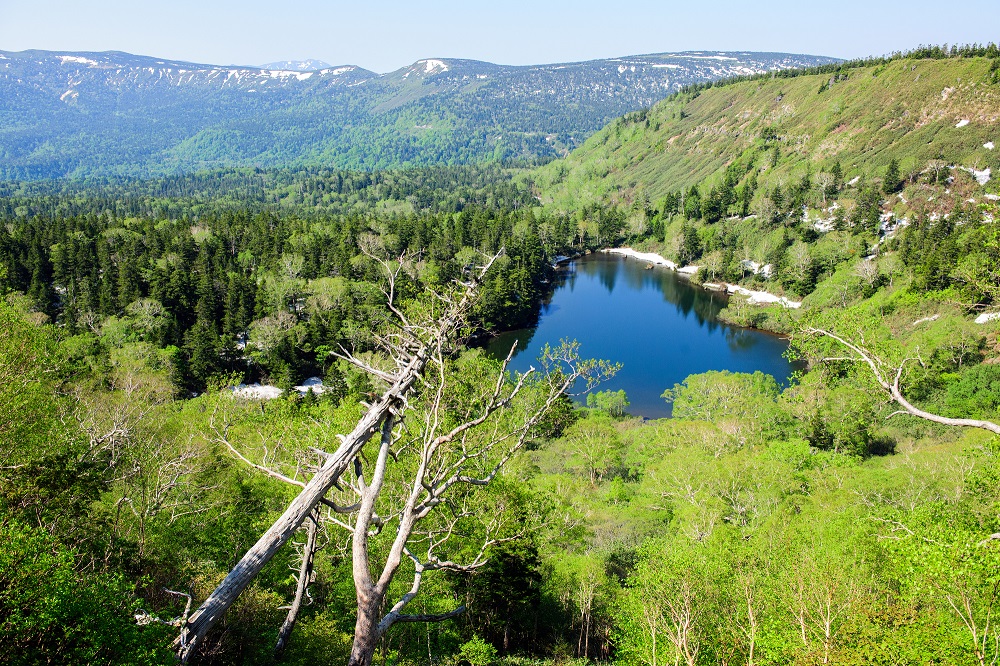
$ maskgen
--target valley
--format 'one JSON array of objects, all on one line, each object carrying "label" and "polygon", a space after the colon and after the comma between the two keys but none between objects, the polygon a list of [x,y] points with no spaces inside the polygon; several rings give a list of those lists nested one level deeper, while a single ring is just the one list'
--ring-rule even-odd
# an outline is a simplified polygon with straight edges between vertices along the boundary
[{"label": "valley", "polygon": [[[1000,203],[994,135],[1000,115],[1000,50],[992,45],[928,47],[869,60],[792,62],[779,54],[700,52],[526,68],[435,58],[382,77],[359,69],[201,68],[116,54],[0,54],[20,69],[0,69],[4,182],[0,183],[0,659],[16,664],[314,664],[422,666],[950,664],[984,666],[1000,658],[996,612],[1000,563]],[[128,115],[138,128],[163,119],[150,146],[115,124]],[[440,144],[410,140],[443,118],[455,123]],[[266,399],[238,387],[258,382],[270,388]],[[499,127],[522,143],[492,143]]]}]

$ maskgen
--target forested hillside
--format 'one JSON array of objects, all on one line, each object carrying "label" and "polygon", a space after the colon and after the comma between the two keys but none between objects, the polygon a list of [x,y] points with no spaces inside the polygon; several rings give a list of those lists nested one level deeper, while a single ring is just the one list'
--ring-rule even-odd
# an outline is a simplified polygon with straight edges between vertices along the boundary
[{"label": "forested hillside", "polygon": [[840,164],[840,177],[846,183],[858,176],[880,179],[891,160],[896,159],[900,177],[911,179],[935,160],[946,160],[948,166],[995,170],[1000,159],[994,149],[999,93],[996,55],[984,51],[975,58],[907,58],[822,68],[823,72],[809,75],[764,77],[716,86],[695,86],[645,111],[633,112],[609,124],[569,157],[540,170],[538,179],[546,201],[560,209],[573,209],[597,201],[629,205],[634,201],[658,204],[669,193],[688,189],[691,185],[722,186],[727,180],[727,168],[740,168],[738,186],[754,165],[760,187],[789,186],[807,172],[814,177]]},{"label": "forested hillside", "polygon": [[[996,47],[922,50],[884,61],[701,87],[615,121],[568,158],[529,172],[467,167],[386,172],[233,170],[159,179],[96,183],[9,183],[0,190],[0,569],[0,657],[14,663],[172,664],[190,600],[196,609],[378,403],[476,278],[476,268],[500,249],[460,330],[435,348],[435,364],[390,411],[389,427],[364,445],[316,512],[271,559],[190,657],[194,664],[347,663],[367,616],[365,575],[390,570],[380,613],[411,612],[369,647],[386,664],[465,666],[613,663],[628,666],[755,664],[987,665],[1000,659],[996,611],[1000,598],[1000,230],[991,134],[1000,110]],[[588,407],[545,397],[567,368],[588,367],[596,380],[615,373],[614,359],[586,366],[572,344],[549,350],[532,378],[495,382],[504,365],[473,345],[479,335],[529,322],[551,291],[555,258],[626,245],[693,268],[694,282],[781,294],[800,308],[730,296],[725,319],[786,334],[803,370],[785,390],[769,375],[709,372],[663,388],[674,418],[646,421],[627,415],[627,397],[592,389]],[[400,547],[395,540],[416,513],[438,511]],[[287,643],[276,648],[290,606],[299,613]],[[648,330],[651,352],[669,332]]]},{"label": "forested hillside", "polygon": [[6,180],[93,176],[152,176],[231,167],[326,167],[369,170],[430,165],[500,162],[539,163],[565,153],[617,115],[652,104],[684,85],[735,75],[832,62],[830,58],[773,53],[728,53],[706,52],[646,55],[576,63],[516,67],[459,59],[427,59],[383,76],[349,64],[313,70],[211,65],[171,61],[116,52],[86,53],[0,52],[0,177]]},{"label": "forested hillside", "polygon": [[[925,286],[945,287],[950,271],[961,270],[960,283],[974,293],[993,294],[983,235],[992,235],[992,209],[998,197],[993,173],[1000,164],[994,145],[997,113],[1000,106],[999,57],[994,47],[949,56],[930,48],[923,58],[914,56],[825,68],[821,73],[760,78],[685,91],[648,110],[618,119],[566,159],[541,168],[531,178],[547,211],[558,212],[613,206],[626,221],[626,235],[678,263],[699,267],[702,281],[756,285],[798,300],[811,293],[845,261],[860,259],[889,266],[922,264],[917,273]],[[859,268],[874,290],[881,279],[877,271]],[[980,309],[993,301],[970,295],[970,305]]]}]

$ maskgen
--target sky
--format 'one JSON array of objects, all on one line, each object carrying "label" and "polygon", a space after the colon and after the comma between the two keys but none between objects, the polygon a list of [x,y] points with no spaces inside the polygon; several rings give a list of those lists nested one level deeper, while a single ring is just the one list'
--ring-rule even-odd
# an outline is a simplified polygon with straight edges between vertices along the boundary
[{"label": "sky", "polygon": [[392,71],[425,57],[466,58],[505,64],[539,64],[681,50],[743,50],[788,52],[849,58],[884,54],[924,44],[989,42],[1000,40],[1000,0],[915,0],[745,1],[605,0],[424,0],[404,2],[393,0],[296,0],[288,2],[256,0],[175,0],[171,2],[130,0],[0,0],[0,50],[120,51],[202,63],[256,65],[274,61],[316,58],[334,65],[355,64],[377,72]]}]

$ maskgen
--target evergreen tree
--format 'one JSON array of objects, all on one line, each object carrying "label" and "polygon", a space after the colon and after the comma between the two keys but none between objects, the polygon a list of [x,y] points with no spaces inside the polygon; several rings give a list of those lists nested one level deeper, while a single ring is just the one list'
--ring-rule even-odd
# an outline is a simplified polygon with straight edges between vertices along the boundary
[{"label": "evergreen tree", "polygon": [[888,195],[895,193],[902,189],[903,181],[901,177],[898,160],[892,158],[888,166],[883,181],[883,192]]},{"label": "evergreen tree", "polygon": [[185,343],[184,347],[186,362],[186,368],[189,379],[189,387],[193,390],[202,390],[211,376],[221,370],[221,362],[219,340],[212,325],[208,322],[198,320],[194,326],[185,334]]},{"label": "evergreen tree", "polygon": [[833,166],[830,172],[834,179],[832,186],[833,190],[832,194],[840,191],[843,185],[843,170],[839,159]]}]

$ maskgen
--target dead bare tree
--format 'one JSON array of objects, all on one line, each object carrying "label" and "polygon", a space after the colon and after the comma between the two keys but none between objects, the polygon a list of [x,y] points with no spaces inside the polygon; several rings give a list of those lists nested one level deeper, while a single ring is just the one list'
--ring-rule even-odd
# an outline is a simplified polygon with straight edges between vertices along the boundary
[{"label": "dead bare tree", "polygon": [[[221,428],[218,422],[220,410],[216,409],[211,418],[209,427],[215,434],[213,441],[224,446],[239,460],[248,466],[274,479],[299,488],[305,488],[305,483],[297,478],[300,472],[317,473],[321,467],[312,460],[304,460],[298,455],[293,461],[294,469],[290,476],[278,469],[284,461],[280,459],[281,452],[287,448],[283,442],[270,443],[262,433],[257,432],[262,441],[262,464],[253,461],[233,444],[230,436],[231,422],[223,416]],[[319,548],[318,537],[324,522],[322,513],[317,509],[311,513],[305,523],[305,542],[295,546],[299,550],[297,571],[293,577],[296,582],[296,590],[291,605],[282,608],[288,612],[280,630],[274,651],[275,658],[279,658],[286,648],[304,601],[308,594],[308,586],[312,582],[314,559]],[[338,505],[323,497],[320,503],[337,511]],[[309,450],[315,458],[316,448]]]},{"label": "dead bare tree", "polygon": [[288,613],[281,627],[274,652],[275,657],[279,657],[286,647],[295,624],[304,599],[308,592],[308,586],[312,579],[314,558],[316,552],[320,518],[319,511],[315,511],[309,517],[306,524],[306,540],[301,549],[299,569],[295,577],[296,581],[296,590],[294,598],[288,609]]},{"label": "dead bare tree", "polygon": [[[473,491],[491,483],[506,464],[538,431],[548,410],[570,390],[588,391],[618,368],[602,361],[580,361],[575,342],[545,350],[539,371],[533,368],[511,381],[506,370],[514,350],[498,367],[486,363],[468,378],[455,369],[455,342],[466,325],[479,283],[500,255],[494,255],[453,293],[431,293],[422,308],[402,308],[396,301],[396,282],[408,263],[405,257],[392,261],[379,258],[375,249],[362,243],[363,251],[381,264],[386,274],[385,296],[391,319],[384,331],[372,333],[380,354],[374,357],[342,349],[338,356],[369,374],[375,384],[386,388],[334,453],[316,451],[325,461],[308,481],[301,481],[249,460],[223,436],[230,449],[248,464],[278,479],[303,487],[299,495],[188,620],[175,643],[180,659],[187,660],[224,612],[309,515],[321,507],[324,521],[349,532],[358,609],[351,665],[368,666],[381,639],[396,622],[433,622],[456,616],[464,607],[439,614],[406,614],[405,609],[418,594],[426,574],[437,571],[471,571],[485,564],[491,546],[518,537],[521,529],[499,498],[488,510]],[[402,569],[413,573],[408,588],[391,603],[394,579]],[[479,543],[463,561],[456,561],[456,541]],[[376,450],[365,448],[378,432]],[[353,480],[342,476],[353,462]],[[300,573],[299,588],[308,579]],[[335,498],[326,497],[336,487]]]},{"label": "dead bare tree", "polygon": [[761,626],[759,614],[759,601],[756,590],[757,583],[751,570],[747,570],[739,575],[739,586],[746,603],[746,613],[742,618],[737,619],[735,623],[745,642],[746,648],[747,666],[755,666],[755,652],[758,638],[760,634]]},{"label": "dead bare tree", "polygon": [[[392,417],[384,421],[381,441],[369,479],[362,473],[361,463],[356,463],[356,483],[350,487],[356,498],[353,524],[338,523],[352,534],[353,572],[358,608],[351,666],[368,666],[379,641],[395,623],[439,621],[458,615],[463,606],[437,615],[411,615],[403,612],[419,592],[425,576],[436,571],[469,572],[485,564],[491,546],[520,537],[524,528],[506,507],[507,498],[492,496],[490,506],[483,506],[477,489],[489,485],[538,429],[549,409],[581,379],[586,391],[616,369],[606,363],[580,362],[574,342],[544,352],[539,372],[533,369],[508,382],[506,370],[513,348],[490,383],[488,376],[476,375],[466,400],[456,400],[453,395],[461,382],[447,362],[448,352],[440,340],[429,357],[434,371],[424,378],[423,386],[394,435]],[[405,563],[412,576],[409,586],[392,604],[390,587]],[[455,561],[456,540],[477,544],[463,561]],[[396,526],[381,549],[374,549],[369,541],[379,536],[388,523]],[[376,563],[375,550],[385,553]]]},{"label": "dead bare tree", "polygon": [[666,595],[665,604],[668,611],[667,616],[667,637],[675,649],[677,657],[683,658],[686,666],[695,666],[700,648],[700,642],[697,629],[698,611],[695,599],[695,584],[685,576],[678,584],[674,594]]},{"label": "dead bare tree", "polygon": [[853,353],[849,357],[826,358],[822,361],[844,361],[863,362],[869,367],[878,385],[888,394],[892,401],[900,405],[903,409],[890,415],[908,414],[943,425],[979,428],[1000,434],[1000,425],[984,420],[945,417],[922,410],[911,404],[902,394],[900,384],[906,365],[912,361],[920,362],[920,358],[910,357],[906,358],[897,366],[893,367],[874,353],[828,330],[816,328],[806,328],[805,333],[829,337]]},{"label": "dead bare tree", "polygon": [[[174,644],[180,659],[186,662],[208,632],[280,548],[285,544],[338,480],[371,437],[380,430],[383,422],[392,414],[402,412],[406,405],[406,396],[418,381],[428,362],[431,342],[436,338],[442,342],[451,339],[468,315],[480,282],[501,254],[490,257],[469,281],[462,284],[459,296],[449,299],[444,314],[431,325],[431,339],[424,344],[414,344],[412,338],[402,344],[403,351],[399,359],[403,363],[393,376],[382,372],[382,377],[391,377],[390,385],[359,421],[353,431],[342,438],[339,448],[328,456],[323,466],[308,482],[282,515],[241,559],[220,584],[190,617]],[[390,273],[389,308],[398,312],[395,302],[395,278],[401,269],[392,269]]]}]

